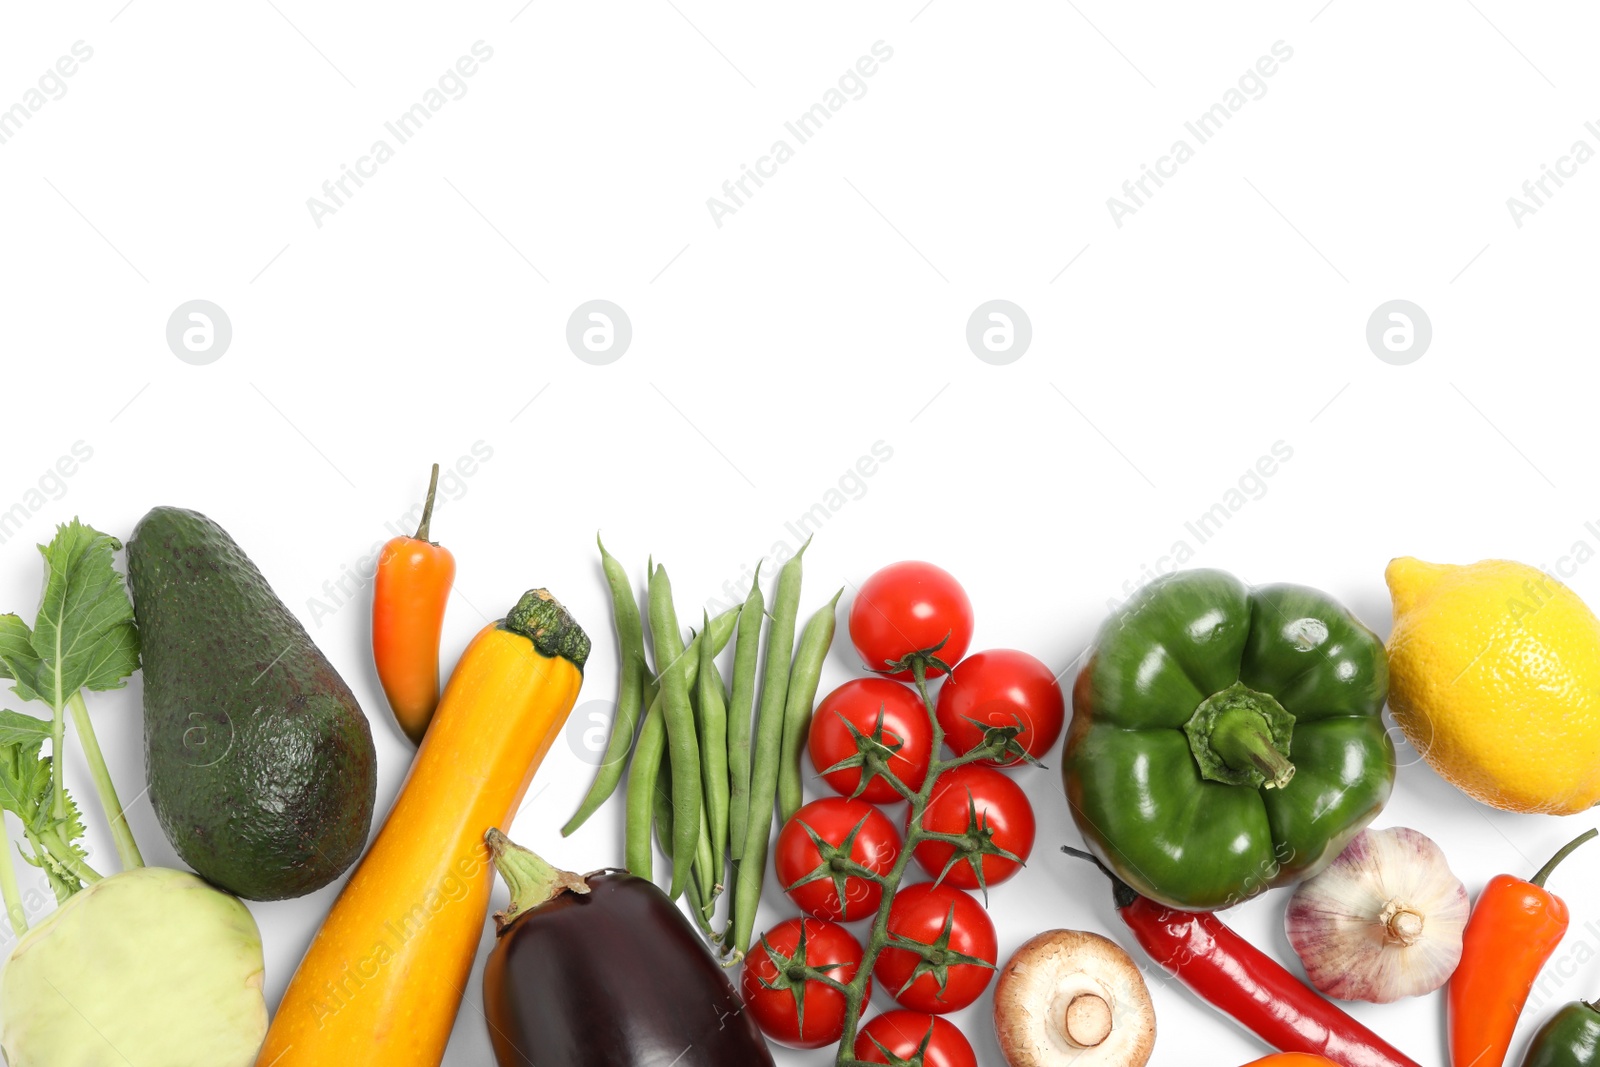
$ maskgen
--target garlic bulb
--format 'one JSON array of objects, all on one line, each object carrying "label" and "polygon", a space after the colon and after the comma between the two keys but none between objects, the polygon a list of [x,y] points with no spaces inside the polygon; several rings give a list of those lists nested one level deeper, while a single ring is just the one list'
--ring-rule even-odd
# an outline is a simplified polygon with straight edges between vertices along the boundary
[{"label": "garlic bulb", "polygon": [[1286,933],[1312,984],[1333,998],[1383,1003],[1431,992],[1449,980],[1461,957],[1463,932],[1470,910],[1465,888],[1450,870],[1442,852],[1432,840],[1413,829],[1401,828],[1362,831],[1324,871],[1299,885],[1292,897],[1285,916]]}]

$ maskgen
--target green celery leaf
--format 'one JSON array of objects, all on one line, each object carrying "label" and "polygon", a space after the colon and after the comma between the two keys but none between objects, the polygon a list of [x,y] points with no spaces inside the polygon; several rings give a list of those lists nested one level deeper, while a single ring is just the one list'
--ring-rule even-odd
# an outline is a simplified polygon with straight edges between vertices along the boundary
[{"label": "green celery leaf", "polygon": [[0,746],[0,809],[14,813],[25,826],[32,826],[41,806],[49,809],[51,790],[50,759],[41,755],[43,738],[29,741],[11,742]]},{"label": "green celery leaf", "polygon": [[54,540],[40,549],[48,568],[43,598],[30,643],[42,666],[33,687],[54,708],[59,709],[80,689],[102,690],[120,688],[139,665],[139,647],[131,603],[124,580],[113,565],[114,552],[122,546],[118,540],[77,521],[59,526]]},{"label": "green celery leaf", "polygon": [[[124,688],[128,677],[139,669],[141,647],[139,635],[130,615],[127,623],[113,628],[95,645],[93,653],[84,660],[84,687],[92,691],[101,691]],[[122,594],[125,600],[127,595],[125,589]]]},{"label": "green celery leaf", "polygon": [[16,614],[0,614],[0,677],[16,680],[13,690],[21,700],[32,701],[45,699],[39,689],[43,684],[44,665],[33,648],[31,631],[25,622]]},{"label": "green celery leaf", "polygon": [[[0,742],[0,808],[15,814],[24,826],[31,848],[17,850],[27,863],[43,870],[58,899],[63,900],[83,887],[82,880],[39,843],[39,837],[54,830],[78,860],[87,860],[87,853],[78,842],[85,832],[80,810],[68,795],[66,818],[58,819],[53,816],[51,757],[41,755],[43,738]],[[5,712],[18,719],[28,718],[12,712]]]},{"label": "green celery leaf", "polygon": [[35,717],[7,709],[0,709],[0,746],[41,742],[51,737],[51,723]]}]

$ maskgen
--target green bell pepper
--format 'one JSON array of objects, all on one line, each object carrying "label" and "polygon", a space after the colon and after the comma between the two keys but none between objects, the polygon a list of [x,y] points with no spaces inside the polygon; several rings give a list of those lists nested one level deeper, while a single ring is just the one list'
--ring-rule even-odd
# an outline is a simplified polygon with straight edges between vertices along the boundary
[{"label": "green bell pepper", "polygon": [[1389,679],[1384,643],[1338,603],[1321,592],[1289,584],[1252,588],[1221,570],[1192,570],[1166,575],[1146,585],[1106,621],[1074,686],[1072,719],[1062,768],[1071,812],[1089,847],[1117,875],[1145,897],[1185,910],[1215,910],[1239,903],[1266,889],[1291,884],[1319,872],[1375,817],[1389,797],[1395,774],[1395,751],[1381,718]]},{"label": "green bell pepper", "polygon": [[1539,1029],[1531,1041],[1521,1067],[1600,1067],[1600,1008],[1587,1002],[1577,1001],[1564,1006]]}]

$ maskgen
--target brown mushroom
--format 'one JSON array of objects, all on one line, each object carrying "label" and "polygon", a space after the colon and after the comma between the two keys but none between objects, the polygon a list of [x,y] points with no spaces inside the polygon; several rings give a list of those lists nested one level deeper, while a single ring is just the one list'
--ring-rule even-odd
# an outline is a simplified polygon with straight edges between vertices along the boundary
[{"label": "brown mushroom", "polygon": [[995,989],[994,1025],[1001,1050],[1009,1067],[1144,1067],[1152,1056],[1155,1040],[1155,1011],[1143,977],[1131,958],[1114,942],[1095,933],[1055,929],[1036,936],[1018,949],[1001,971]]}]

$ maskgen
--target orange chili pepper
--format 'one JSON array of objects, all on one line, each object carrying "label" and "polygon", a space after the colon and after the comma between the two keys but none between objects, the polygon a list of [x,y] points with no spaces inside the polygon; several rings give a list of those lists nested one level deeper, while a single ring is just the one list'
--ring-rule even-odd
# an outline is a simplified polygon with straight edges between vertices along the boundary
[{"label": "orange chili pepper", "polygon": [[1538,974],[1568,930],[1570,916],[1566,904],[1543,886],[1555,867],[1581,844],[1600,834],[1600,830],[1590,829],[1562,848],[1528,882],[1502,873],[1491,879],[1477,901],[1464,931],[1461,961],[1449,983],[1447,1001],[1450,1059],[1456,1067],[1502,1067],[1519,1017]]},{"label": "orange chili pepper", "polygon": [[457,567],[450,551],[429,540],[431,516],[436,496],[439,466],[434,464],[420,525],[415,536],[390,539],[381,552],[375,576],[372,631],[374,659],[379,678],[395,720],[415,745],[421,742],[440,698],[439,648],[445,609]]},{"label": "orange chili pepper", "polygon": [[1277,1053],[1251,1062],[1243,1067],[1339,1067],[1336,1062],[1318,1055],[1302,1053]]}]

